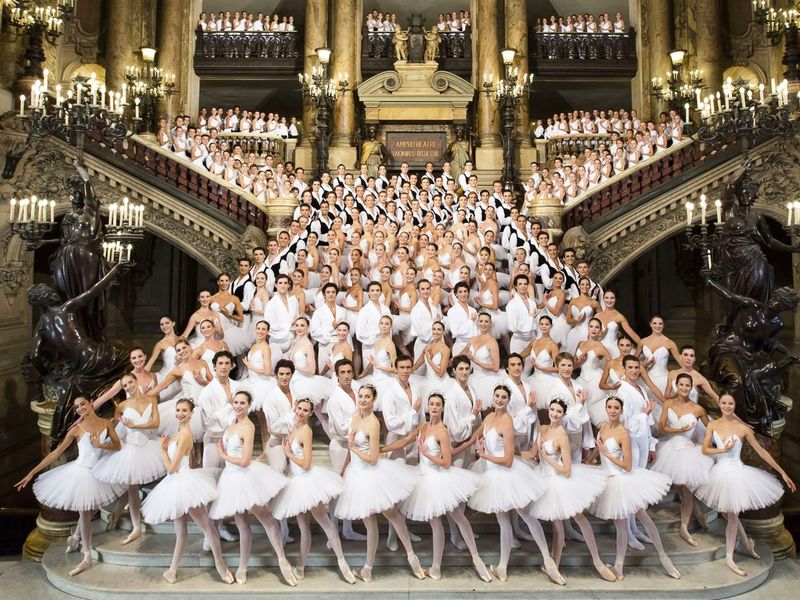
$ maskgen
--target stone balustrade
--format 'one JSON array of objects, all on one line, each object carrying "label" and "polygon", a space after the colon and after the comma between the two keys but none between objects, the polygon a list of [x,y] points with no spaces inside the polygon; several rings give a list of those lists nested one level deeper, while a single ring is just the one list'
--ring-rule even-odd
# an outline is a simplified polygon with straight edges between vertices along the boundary
[{"label": "stone balustrade", "polygon": [[238,143],[242,148],[243,154],[247,155],[252,153],[261,158],[271,155],[283,161],[288,160],[286,150],[287,146],[287,142],[281,137],[271,133],[252,133],[230,132],[222,132],[217,135],[218,139],[227,141],[231,148]]},{"label": "stone balustrade", "polygon": [[540,75],[558,75],[571,74],[586,76],[608,75],[613,76],[635,76],[637,69],[636,34],[632,27],[627,33],[554,33],[532,32],[530,36],[530,51],[534,72]]},{"label": "stone balustrade", "polygon": [[195,33],[196,38],[194,60],[195,70],[199,76],[227,74],[234,72],[249,72],[256,71],[268,75],[282,75],[298,73],[302,70],[303,61],[302,54],[302,33],[297,31],[286,32],[274,31],[267,32],[203,31],[198,28]]}]

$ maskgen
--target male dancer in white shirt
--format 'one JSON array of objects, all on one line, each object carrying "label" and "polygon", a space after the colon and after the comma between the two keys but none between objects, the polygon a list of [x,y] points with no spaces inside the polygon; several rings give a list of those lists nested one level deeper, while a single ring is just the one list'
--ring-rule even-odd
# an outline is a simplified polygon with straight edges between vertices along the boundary
[{"label": "male dancer in white shirt", "polygon": [[421,279],[417,285],[419,299],[411,311],[411,335],[416,338],[414,349],[414,361],[418,360],[425,348],[433,340],[432,327],[433,323],[442,319],[441,307],[432,304],[431,297],[432,287],[430,282],[426,279]]},{"label": "male dancer in white shirt", "polygon": [[379,322],[381,318],[386,315],[391,315],[388,307],[380,303],[380,299],[382,291],[381,284],[375,281],[369,283],[367,290],[368,296],[368,301],[359,311],[356,323],[355,332],[356,337],[362,345],[361,350],[361,355],[362,365],[367,366],[370,357],[374,356],[374,346],[379,334]]},{"label": "male dancer in white shirt", "polygon": [[525,274],[518,274],[514,279],[514,288],[515,292],[506,307],[508,326],[511,336],[509,347],[510,353],[521,353],[535,336],[536,328],[535,317],[539,311],[535,303],[528,296],[529,279]]}]

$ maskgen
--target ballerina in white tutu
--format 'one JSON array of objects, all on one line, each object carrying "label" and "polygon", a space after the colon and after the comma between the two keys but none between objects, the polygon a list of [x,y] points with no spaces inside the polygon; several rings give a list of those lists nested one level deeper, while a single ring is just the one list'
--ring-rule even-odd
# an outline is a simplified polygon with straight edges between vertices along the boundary
[{"label": "ballerina in white tutu", "polygon": [[450,349],[444,340],[445,328],[443,321],[436,320],[431,326],[432,340],[420,353],[413,367],[415,372],[410,379],[419,386],[421,396],[426,397],[435,391],[441,391],[450,386],[451,381],[446,369],[450,362]]},{"label": "ballerina in white tutu", "polygon": [[538,329],[541,336],[531,341],[521,354],[524,359],[530,356],[530,363],[533,369],[530,375],[524,378],[537,396],[537,409],[547,409],[547,400],[550,396],[551,387],[557,380],[557,368],[554,364],[555,357],[559,354],[559,346],[550,335],[553,324],[552,317],[543,314],[538,320]]},{"label": "ballerina in white tutu", "polygon": [[[155,344],[148,360],[145,366],[146,370],[150,371],[158,358],[161,357],[162,364],[161,368],[156,374],[158,381],[162,381],[175,366],[177,359],[176,351],[174,347],[178,339],[174,329],[175,327],[175,322],[170,316],[165,315],[160,318],[159,323],[160,329],[164,333],[164,337]],[[164,389],[160,394],[159,401],[168,401],[177,398],[180,393],[181,389],[179,382],[173,382],[170,386]]]},{"label": "ballerina in white tutu", "polygon": [[475,385],[484,410],[492,410],[492,400],[496,386],[504,382],[505,374],[500,372],[500,352],[498,342],[492,331],[493,318],[489,313],[481,312],[477,317],[478,334],[470,340],[461,352],[471,359],[473,366],[473,373],[471,381]]},{"label": "ballerina in white tutu", "polygon": [[212,296],[210,290],[205,289],[198,291],[198,302],[200,306],[190,317],[186,327],[181,337],[189,340],[194,349],[203,342],[203,337],[200,332],[200,323],[205,320],[211,320],[216,335],[220,340],[224,335],[223,329],[219,319],[219,314],[210,308],[211,301]]},{"label": "ballerina in white tutu", "polygon": [[[246,355],[242,357],[242,363],[247,369],[247,377],[241,381],[251,394],[252,402],[250,409],[256,416],[259,426],[259,431],[262,442],[262,448],[266,450],[266,441],[269,435],[266,419],[263,409],[263,404],[266,397],[276,385],[276,381],[273,375],[272,365],[271,348],[268,342],[270,327],[268,323],[262,319],[254,324],[255,342]],[[266,456],[265,452],[262,457]]]},{"label": "ballerina in white tutu", "polygon": [[[309,398],[314,404],[319,414],[324,402],[336,387],[335,383],[328,378],[316,374],[317,370],[314,348],[312,343],[308,336],[310,321],[304,316],[298,316],[293,325],[295,337],[289,349],[283,356],[294,363],[295,369],[291,383],[292,390],[295,395]],[[327,427],[326,420],[322,420],[323,427]]]},{"label": "ballerina in white tutu", "polygon": [[540,523],[528,510],[529,505],[544,493],[545,483],[542,477],[520,459],[515,458],[514,451],[515,433],[512,419],[507,410],[511,395],[510,391],[504,384],[495,387],[493,400],[494,412],[489,414],[471,437],[452,451],[454,455],[459,454],[477,442],[477,453],[479,460],[472,465],[470,470],[482,476],[481,485],[468,501],[468,507],[487,514],[494,514],[500,527],[500,559],[497,566],[490,567],[493,576],[501,582],[507,581],[507,568],[513,540],[511,513],[515,511],[525,522],[543,557],[545,572],[554,583],[564,585],[565,581],[549,553],[545,537]]},{"label": "ballerina in white tutu", "polygon": [[126,545],[141,537],[141,509],[140,486],[162,478],[166,472],[161,456],[160,444],[157,438],[157,431],[159,427],[159,414],[157,396],[151,395],[145,396],[139,391],[136,378],[132,373],[126,373],[121,379],[123,389],[129,398],[116,406],[114,420],[121,431],[122,445],[121,450],[102,456],[94,468],[94,474],[97,479],[108,483],[128,486],[128,504],[132,527],[131,533],[120,543]]},{"label": "ballerina in white tutu", "polygon": [[219,455],[226,462],[217,482],[217,496],[209,511],[209,517],[215,521],[233,517],[239,532],[240,553],[239,566],[235,575],[236,582],[243,585],[246,581],[248,564],[252,541],[252,532],[246,517],[248,512],[254,515],[262,525],[277,557],[280,570],[285,582],[290,586],[297,585],[291,566],[286,558],[279,524],[267,508],[268,503],[288,484],[287,478],[264,463],[252,460],[255,427],[248,417],[252,401],[250,392],[240,391],[233,396],[232,407],[236,421],[228,426],[218,444]]},{"label": "ballerina in white tutu", "polygon": [[179,431],[171,438],[163,436],[161,445],[163,462],[168,474],[149,494],[142,505],[142,514],[146,522],[153,524],[173,520],[176,538],[175,546],[170,566],[162,575],[169,584],[177,583],[177,570],[185,551],[188,540],[187,527],[187,515],[203,530],[214,557],[216,569],[222,581],[231,585],[234,581],[233,575],[229,572],[222,554],[219,533],[209,520],[205,506],[217,497],[216,482],[211,472],[203,469],[192,469],[189,463],[192,446],[192,433],[189,424],[194,405],[189,399],[181,399],[176,404],[176,419],[179,424]]},{"label": "ballerina in white tutu", "polygon": [[403,503],[402,509],[408,519],[430,523],[433,540],[433,555],[431,568],[425,573],[434,580],[441,580],[441,565],[445,539],[442,517],[446,515],[456,524],[466,546],[469,550],[476,570],[483,581],[490,582],[491,576],[478,553],[472,528],[464,513],[463,505],[481,484],[480,476],[468,470],[452,466],[451,441],[448,429],[442,421],[445,403],[443,393],[435,392],[428,397],[429,421],[422,423],[408,435],[381,449],[381,453],[391,452],[416,442],[420,454],[419,477],[416,487],[412,493]]},{"label": "ballerina in white tutu", "polygon": [[294,573],[297,579],[304,579],[304,570],[311,546],[311,516],[320,526],[326,535],[330,546],[337,558],[339,569],[344,580],[351,584],[357,582],[344,556],[338,532],[329,514],[328,502],[341,494],[344,488],[342,477],[327,468],[311,466],[313,449],[312,429],[307,422],[314,408],[310,398],[300,398],[295,404],[294,411],[296,419],[293,431],[283,440],[283,449],[289,462],[289,482],[271,504],[272,514],[279,519],[296,517],[300,532],[300,554]]},{"label": "ballerina in white tutu", "polygon": [[601,425],[597,440],[602,465],[608,477],[606,487],[594,502],[590,510],[598,518],[614,521],[616,532],[616,557],[613,571],[620,581],[624,578],[623,570],[628,542],[628,520],[634,514],[644,526],[648,536],[658,553],[663,568],[670,577],[680,578],[680,574],[664,550],[657,528],[646,510],[648,506],[658,503],[669,491],[671,481],[668,476],[658,472],[634,466],[630,435],[620,420],[623,412],[623,400],[611,395],[605,402],[608,420]]},{"label": "ballerina in white tutu", "polygon": [[591,526],[584,513],[606,486],[606,475],[598,467],[572,463],[568,436],[562,421],[567,409],[567,403],[560,399],[553,399],[550,403],[548,413],[551,424],[540,427],[538,445],[528,453],[532,457],[539,455],[539,472],[545,479],[545,491],[530,507],[531,514],[538,519],[551,521],[553,525],[553,560],[559,566],[564,544],[564,522],[573,517],[580,529],[593,561],[593,566],[605,581],[618,581],[609,567],[602,562]]},{"label": "ballerina in white tutu", "polygon": [[425,574],[413,549],[404,517],[397,509],[397,505],[407,498],[415,489],[418,476],[416,469],[400,461],[379,458],[380,434],[380,424],[372,409],[378,394],[372,384],[365,384],[358,390],[358,408],[353,417],[348,439],[349,453],[344,468],[344,490],[336,501],[335,516],[340,519],[363,519],[367,532],[367,552],[364,567],[354,571],[355,576],[366,582],[372,582],[372,570],[378,546],[378,533],[377,514],[382,513],[394,528],[407,554],[407,559],[415,578],[424,579]]},{"label": "ballerina in white tutu", "polygon": [[666,401],[661,414],[658,426],[661,432],[670,436],[667,440],[658,444],[652,469],[668,475],[672,480],[673,485],[677,486],[681,497],[681,521],[680,536],[690,545],[697,547],[697,543],[688,531],[689,522],[695,505],[693,491],[700,485],[707,482],[714,462],[712,458],[703,454],[701,446],[693,441],[699,422],[707,427],[709,421],[705,410],[689,398],[693,389],[692,376],[686,373],[680,373],[676,379],[677,397]]},{"label": "ballerina in white tutu", "polygon": [[69,429],[63,441],[14,486],[19,491],[26,487],[36,475],[52,464],[74,443],[78,446],[78,458],[45,472],[36,479],[33,486],[33,492],[40,503],[51,508],[79,512],[78,529],[68,537],[66,553],[75,552],[81,545],[84,559],[68,573],[72,577],[92,567],[92,517],[99,508],[116,500],[125,490],[125,486],[106,483],[95,478],[93,470],[103,451],[116,451],[120,449],[120,442],[111,422],[96,415],[91,402],[81,395],[73,401],[73,408],[80,421]]},{"label": "ballerina in white tutu", "polygon": [[735,573],[743,577],[747,574],[733,561],[738,535],[742,539],[749,554],[758,560],[754,540],[747,538],[739,517],[740,512],[764,508],[775,503],[784,495],[781,483],[773,476],[761,469],[745,465],[741,459],[742,440],[746,440],[762,460],[779,474],[787,487],[792,493],[796,492],[795,484],[785,471],[757,441],[752,430],[735,415],[736,401],[731,395],[723,394],[720,398],[721,418],[709,423],[703,443],[703,452],[714,457],[716,462],[711,470],[708,481],[697,488],[696,496],[709,506],[724,514],[727,520],[726,533],[726,552],[725,565]]}]

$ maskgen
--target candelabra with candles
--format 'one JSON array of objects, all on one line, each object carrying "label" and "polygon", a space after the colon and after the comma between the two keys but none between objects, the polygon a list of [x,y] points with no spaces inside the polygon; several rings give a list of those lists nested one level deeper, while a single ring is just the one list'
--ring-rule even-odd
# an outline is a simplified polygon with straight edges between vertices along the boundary
[{"label": "candelabra with candles", "polygon": [[753,0],[752,4],[753,10],[753,23],[760,28],[768,44],[774,47],[785,39],[785,48],[782,63],[786,68],[784,75],[786,79],[793,81],[800,79],[800,69],[798,65],[800,61],[800,32],[798,28],[798,19],[800,19],[800,12],[794,7],[795,1],[791,2],[792,8],[775,9],[772,0]]},{"label": "candelabra with candles", "polygon": [[339,73],[334,77],[329,77],[328,71],[332,50],[323,47],[315,49],[320,65],[313,67],[311,73],[299,74],[299,81],[304,97],[312,102],[316,110],[317,175],[320,175],[328,169],[328,151],[330,134],[332,110],[337,100],[339,94],[346,92],[349,88],[348,73]]},{"label": "candelabra with candles", "polygon": [[771,83],[771,93],[767,96],[764,83],[758,86],[758,98],[755,97],[754,88],[743,85],[736,86],[729,77],[722,87],[722,91],[698,101],[701,123],[697,135],[700,141],[718,146],[722,145],[731,140],[738,140],[743,159],[746,159],[749,151],[756,139],[764,135],[789,135],[794,131],[795,125],[791,119],[790,100],[787,80],[777,86],[774,78]]},{"label": "candelabra with candles", "polygon": [[132,202],[125,196],[120,204],[113,203],[108,206],[108,222],[105,228],[106,233],[102,245],[104,256],[108,262],[129,262],[131,258],[131,253],[135,242],[140,241],[144,238],[143,220],[144,214],[144,205]]},{"label": "candelabra with candles", "polygon": [[43,44],[45,40],[53,45],[63,33],[64,24],[72,19],[75,6],[75,0],[60,0],[56,5],[40,6],[30,0],[6,0],[5,5],[8,22],[14,29],[17,35],[27,35],[27,42],[24,55],[25,61],[23,76],[29,78],[42,77],[43,73],[42,66],[45,57]]},{"label": "candelabra with candles", "polygon": [[519,69],[512,66],[517,51],[511,47],[500,50],[504,67],[504,76],[496,82],[492,75],[484,74],[481,92],[495,99],[501,110],[503,153],[503,169],[501,177],[504,189],[514,190],[517,185],[515,151],[515,117],[516,109],[523,100],[527,102],[527,98],[533,90],[533,74],[520,73]]},{"label": "candelabra with candles", "polygon": [[695,205],[691,202],[685,202],[685,208],[687,217],[686,232],[686,247],[699,253],[703,260],[705,269],[712,270],[712,250],[719,242],[720,236],[717,230],[724,222],[723,217],[722,202],[719,198],[713,202],[716,216],[716,223],[713,230],[709,229],[710,225],[708,215],[711,206],[708,202],[705,194],[701,194],[699,203],[700,215],[700,222],[698,227],[693,224]]},{"label": "candelabra with candles", "polygon": [[10,202],[10,215],[9,220],[12,231],[22,239],[28,250],[34,250],[42,246],[45,242],[44,238],[51,232],[55,224],[55,200],[39,199],[36,195],[19,199],[13,197]]},{"label": "candelabra with candles", "polygon": [[123,91],[134,97],[134,109],[133,116],[134,128],[138,133],[139,125],[143,126],[143,130],[152,133],[157,131],[157,110],[158,102],[163,98],[173,96],[175,86],[175,75],[153,66],[157,49],[142,46],[140,50],[145,67],[143,69],[137,66],[128,66],[125,70],[125,76],[126,82],[123,86]]},{"label": "candelabra with candles", "polygon": [[57,136],[76,146],[78,162],[82,164],[84,138],[87,132],[97,133],[105,142],[120,139],[129,135],[125,119],[125,111],[128,106],[126,92],[106,91],[105,85],[100,84],[94,73],[89,77],[77,76],[72,80],[69,89],[64,89],[60,84],[51,89],[49,85],[48,74],[45,70],[43,82],[38,80],[32,86],[30,96],[20,95],[19,117],[30,121],[31,134],[36,137]]}]

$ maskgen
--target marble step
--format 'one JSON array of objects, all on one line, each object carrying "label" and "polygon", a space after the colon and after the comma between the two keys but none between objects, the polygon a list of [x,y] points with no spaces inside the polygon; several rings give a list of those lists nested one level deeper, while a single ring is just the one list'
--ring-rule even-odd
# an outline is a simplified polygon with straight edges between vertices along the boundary
[{"label": "marble step", "polygon": [[659,567],[627,565],[624,581],[610,583],[600,580],[591,568],[562,566],[562,573],[567,581],[565,587],[553,585],[536,567],[511,567],[509,582],[483,583],[471,568],[447,567],[441,581],[413,579],[407,567],[381,567],[374,570],[374,583],[350,585],[343,582],[335,570],[326,568],[308,569],[304,580],[294,589],[283,585],[274,569],[250,568],[246,585],[224,585],[211,568],[190,568],[188,560],[178,572],[178,583],[170,585],[162,581],[162,567],[120,566],[98,562],[89,570],[71,579],[67,573],[80,559],[78,554],[64,555],[62,545],[50,546],[44,556],[43,563],[49,582],[58,589],[70,595],[91,600],[139,600],[144,597],[168,600],[184,600],[189,597],[211,600],[234,597],[241,600],[264,600],[289,598],[299,600],[319,600],[320,596],[345,599],[375,597],[390,600],[434,599],[439,600],[465,600],[495,598],[632,599],[673,599],[678,597],[705,600],[728,598],[749,592],[759,586],[768,578],[773,562],[767,546],[758,547],[764,558],[757,560],[737,555],[738,564],[748,573],[745,577],[733,575],[720,560],[679,566],[683,578],[675,580],[665,576]]},{"label": "marble step", "polygon": [[[168,568],[174,547],[174,535],[146,535],[132,543],[124,546],[119,543],[126,537],[120,532],[97,535],[94,544],[94,554],[97,560],[107,564],[123,566]],[[717,560],[725,556],[724,539],[721,531],[694,534],[698,545],[694,547],[687,544],[677,534],[669,533],[661,535],[665,550],[676,565],[697,564]],[[183,563],[186,567],[213,568],[213,555],[202,551],[202,535],[190,535]],[[249,565],[253,567],[277,567],[277,561],[265,536],[254,535]],[[308,566],[336,568],[336,559],[332,552],[326,549],[324,535],[314,535]],[[522,542],[522,548],[512,551],[510,565],[534,567],[541,565],[541,557],[533,542]],[[591,566],[591,558],[585,544],[569,541],[562,558],[562,564],[573,566]],[[499,535],[481,535],[477,541],[479,553],[488,565],[499,561]],[[374,564],[382,566],[402,567],[407,565],[405,551],[390,552],[383,537]],[[644,551],[629,550],[625,565],[638,566],[655,566],[660,564],[652,546],[648,545]],[[468,567],[472,564],[469,553],[458,550],[447,542],[443,556],[443,566],[448,567]],[[342,546],[351,565],[363,564],[367,545],[363,542],[344,541]],[[602,559],[608,563],[614,563],[615,541],[612,536],[598,536],[597,540]],[[430,533],[413,545],[423,564],[429,563],[432,552]],[[222,542],[222,549],[228,563],[238,567],[239,553],[239,542]],[[286,553],[293,564],[299,551],[299,537],[286,546]]]}]

